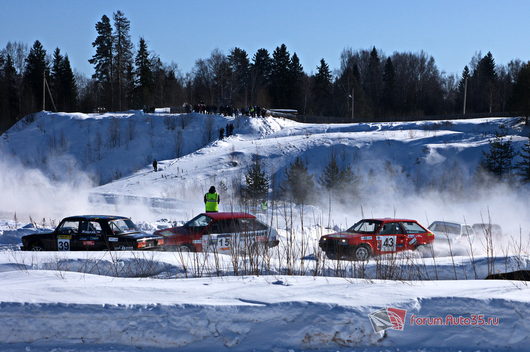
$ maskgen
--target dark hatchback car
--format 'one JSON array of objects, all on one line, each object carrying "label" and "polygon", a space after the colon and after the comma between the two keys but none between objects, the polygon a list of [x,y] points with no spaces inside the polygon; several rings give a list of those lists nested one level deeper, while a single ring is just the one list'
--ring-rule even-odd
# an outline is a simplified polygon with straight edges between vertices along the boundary
[{"label": "dark hatchback car", "polygon": [[40,233],[23,236],[21,250],[38,251],[79,251],[116,250],[147,250],[158,249],[163,243],[163,238],[158,236],[152,235],[139,231],[133,222],[128,218],[120,216],[110,216],[87,215],[83,216],[75,216],[64,218],[53,232],[49,233]]},{"label": "dark hatchback car", "polygon": [[258,249],[265,249],[277,246],[279,243],[277,231],[258,220],[255,216],[247,213],[239,212],[212,212],[200,214],[182,226],[155,231],[154,234],[164,237],[164,245],[166,250],[192,252],[216,252],[224,254],[229,254],[252,251]]}]

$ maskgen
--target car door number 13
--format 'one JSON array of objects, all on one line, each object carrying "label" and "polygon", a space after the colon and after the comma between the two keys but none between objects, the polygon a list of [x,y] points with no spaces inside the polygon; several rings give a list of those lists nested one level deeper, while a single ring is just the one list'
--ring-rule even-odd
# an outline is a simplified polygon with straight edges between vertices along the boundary
[{"label": "car door number 13", "polygon": [[58,251],[70,251],[70,240],[68,239],[57,239],[57,243]]},{"label": "car door number 13", "polygon": [[396,236],[378,236],[377,241],[379,242],[380,246],[380,250],[384,252],[389,251],[395,251],[396,249]]}]

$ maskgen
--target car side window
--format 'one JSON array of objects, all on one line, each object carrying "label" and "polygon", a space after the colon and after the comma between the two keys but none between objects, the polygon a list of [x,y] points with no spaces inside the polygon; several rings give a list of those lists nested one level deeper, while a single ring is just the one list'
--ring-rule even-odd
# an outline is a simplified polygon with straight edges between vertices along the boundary
[{"label": "car side window", "polygon": [[80,232],[82,234],[83,234],[101,235],[102,231],[101,225],[97,222],[93,221],[83,221],[82,223],[81,221]]},{"label": "car side window", "polygon": [[60,234],[77,233],[78,233],[79,229],[79,221],[75,221],[67,220],[69,221],[64,221],[60,226],[58,230]]},{"label": "car side window", "polygon": [[236,225],[233,219],[227,219],[225,220],[221,220],[217,221],[211,225],[209,233],[229,233],[238,232],[237,226]]},{"label": "car side window", "polygon": [[384,223],[379,233],[380,235],[384,235],[401,234],[402,232],[401,226],[397,222],[394,222],[390,223]]},{"label": "car side window", "polygon": [[426,230],[420,226],[420,225],[414,222],[403,222],[400,224],[404,227],[407,234],[417,234],[426,232]]},{"label": "car side window", "polygon": [[256,231],[267,230],[267,226],[256,219],[250,218],[241,218],[237,220],[240,228],[245,231]]}]

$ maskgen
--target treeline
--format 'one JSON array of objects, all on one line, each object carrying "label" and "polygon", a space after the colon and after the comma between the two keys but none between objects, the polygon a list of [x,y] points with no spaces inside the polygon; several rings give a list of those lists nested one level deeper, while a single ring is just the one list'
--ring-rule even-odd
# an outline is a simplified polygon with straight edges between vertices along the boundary
[{"label": "treeline", "polygon": [[439,70],[433,57],[425,53],[396,52],[389,56],[374,47],[370,50],[344,50],[341,55],[341,65],[333,72],[323,58],[312,74],[306,73],[296,52],[290,53],[285,45],[278,46],[271,52],[263,47],[252,54],[236,46],[226,54],[216,48],[208,58],[197,60],[191,72],[182,75],[175,63],[163,63],[144,38],[139,38],[136,48],[130,36],[130,22],[122,11],[117,11],[110,18],[105,15],[95,24],[94,55],[88,59],[94,68],[94,74],[89,78],[78,73],[74,75],[68,58],[57,47],[50,56],[38,40],[28,49],[24,43],[9,43],[0,53],[0,130],[4,130],[25,114],[42,110],[43,88],[43,74],[48,82],[46,110],[91,112],[96,110],[117,111],[157,106],[181,106],[185,103],[240,108],[253,106],[296,109],[304,115],[370,118],[374,116],[390,120],[394,117],[408,116],[418,118],[427,115],[460,114],[465,113],[485,113],[508,112],[530,115],[530,64],[514,59],[506,65],[497,65],[491,53],[475,55],[459,75],[447,75]]}]

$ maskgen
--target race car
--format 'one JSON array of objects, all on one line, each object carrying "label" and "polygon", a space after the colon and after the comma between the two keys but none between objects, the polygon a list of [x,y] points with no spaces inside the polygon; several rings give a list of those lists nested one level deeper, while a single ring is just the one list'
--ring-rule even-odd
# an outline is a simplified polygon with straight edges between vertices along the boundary
[{"label": "race car", "polygon": [[471,225],[456,223],[458,222],[438,221],[434,221],[430,226],[429,224],[428,230],[432,232],[436,235],[436,241],[442,244],[446,244],[449,242],[452,244],[464,244],[474,240],[476,234],[474,229]]},{"label": "race car", "polygon": [[363,219],[344,232],[329,234],[321,237],[319,241],[319,245],[329,259],[351,259],[361,261],[368,260],[371,256],[385,254],[394,253],[406,250],[414,250],[431,246],[435,238],[434,234],[423,227],[416,220],[383,218],[384,219]]},{"label": "race car", "polygon": [[149,250],[158,249],[163,243],[163,238],[161,237],[144,233],[138,230],[135,225],[129,218],[120,216],[92,215],[83,215],[64,218],[53,232],[47,233],[40,233],[23,236],[21,250],[36,251],[74,251],[83,250],[87,251],[106,250]]},{"label": "race car", "polygon": [[265,249],[279,245],[278,235],[276,230],[259,221],[255,216],[247,213],[237,212],[210,212],[200,214],[189,221],[182,226],[155,231],[153,235],[164,236],[164,246],[166,250],[186,252],[215,252],[223,254],[244,253],[257,249]]}]

